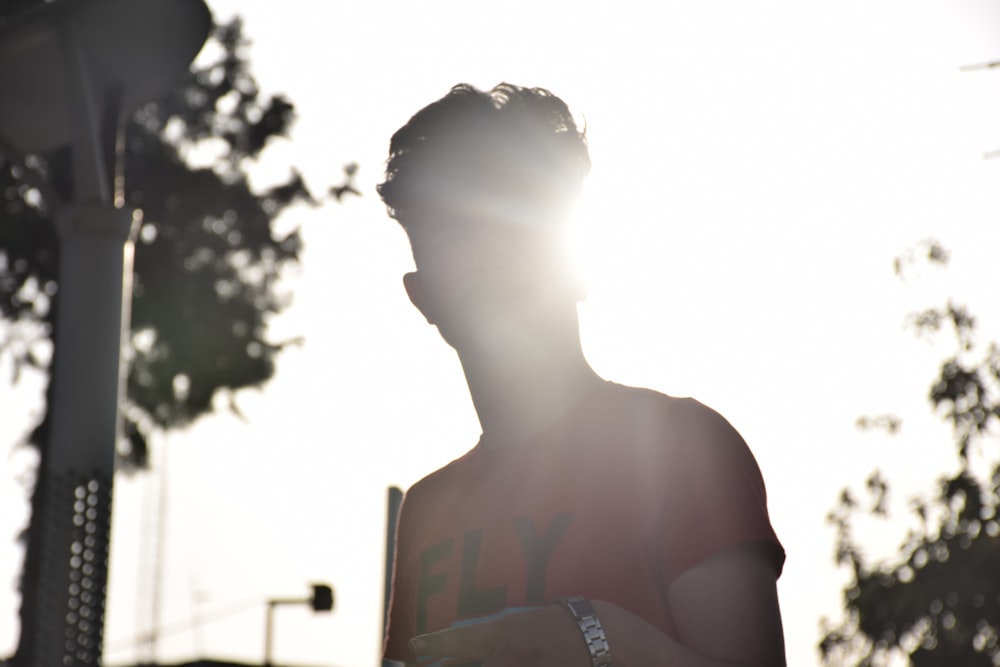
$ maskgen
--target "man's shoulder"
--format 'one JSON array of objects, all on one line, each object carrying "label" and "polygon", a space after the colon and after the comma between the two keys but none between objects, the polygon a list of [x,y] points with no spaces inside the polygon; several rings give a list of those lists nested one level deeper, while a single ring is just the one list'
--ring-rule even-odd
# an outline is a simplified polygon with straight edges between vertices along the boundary
[{"label": "man's shoulder", "polygon": [[713,443],[723,447],[733,446],[746,447],[742,437],[727,419],[715,409],[692,397],[676,397],[652,389],[616,384],[609,386],[616,411],[634,433],[647,442],[658,447],[678,447],[685,449],[709,446]]},{"label": "man's shoulder", "polygon": [[406,498],[412,505],[418,498],[434,494],[464,472],[477,466],[477,453],[479,449],[478,445],[460,456],[439,468],[427,474],[412,485],[406,492]]},{"label": "man's shoulder", "polygon": [[631,418],[654,420],[661,423],[668,423],[677,428],[687,428],[721,423],[728,423],[720,413],[695,398],[688,396],[673,396],[653,389],[612,383],[608,383],[611,394],[619,409]]}]

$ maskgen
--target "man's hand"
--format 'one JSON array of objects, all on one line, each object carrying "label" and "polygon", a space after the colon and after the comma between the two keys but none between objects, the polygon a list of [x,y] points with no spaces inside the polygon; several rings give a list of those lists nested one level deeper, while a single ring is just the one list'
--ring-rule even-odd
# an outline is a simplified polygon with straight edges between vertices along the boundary
[{"label": "man's hand", "polygon": [[548,606],[516,613],[493,620],[422,635],[411,639],[411,648],[417,656],[424,657],[481,659],[485,667],[588,667],[590,663],[589,652],[578,625],[566,609],[559,606]]},{"label": "man's hand", "polygon": [[[522,612],[477,624],[453,628],[416,637],[411,640],[411,648],[418,657],[480,659],[485,667],[591,667],[591,656],[578,624],[564,607],[553,605]],[[604,601],[596,601],[592,602],[609,641],[612,667],[666,666],[659,658],[676,655],[677,650],[685,651],[657,628],[618,606]]]},{"label": "man's hand", "polygon": [[[675,581],[668,593],[680,641],[674,640],[647,621],[614,604],[598,600],[592,601],[609,643],[611,667],[776,667],[785,665],[784,647],[773,563],[757,549],[734,549],[721,553],[690,569]],[[591,667],[591,657],[577,622],[563,606],[547,606],[468,626],[453,628],[413,638],[410,645],[415,655],[423,657],[480,659],[486,667]]]}]

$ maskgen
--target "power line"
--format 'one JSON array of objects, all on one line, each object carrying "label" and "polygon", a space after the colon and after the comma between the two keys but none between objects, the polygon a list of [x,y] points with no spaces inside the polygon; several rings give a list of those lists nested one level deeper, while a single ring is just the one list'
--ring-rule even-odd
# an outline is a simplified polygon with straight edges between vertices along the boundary
[{"label": "power line", "polygon": [[[214,611],[202,614],[198,614],[189,619],[160,627],[151,628],[150,633],[160,638],[192,631],[198,626],[220,620],[244,611],[252,607],[259,607],[263,609],[265,601],[259,598],[245,600],[222,607]],[[127,648],[134,648],[138,643],[149,640],[146,635],[139,635],[129,639],[117,640],[108,644],[105,648],[105,653],[116,651],[121,651]]]}]

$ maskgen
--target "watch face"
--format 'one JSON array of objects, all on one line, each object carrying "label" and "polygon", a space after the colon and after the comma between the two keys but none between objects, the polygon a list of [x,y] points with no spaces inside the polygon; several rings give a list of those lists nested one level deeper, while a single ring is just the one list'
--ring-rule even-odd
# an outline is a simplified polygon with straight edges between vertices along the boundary
[{"label": "watch face", "polygon": [[561,604],[569,610],[575,618],[579,619],[588,616],[596,616],[596,611],[590,601],[580,596],[568,596],[556,600],[555,603]]}]

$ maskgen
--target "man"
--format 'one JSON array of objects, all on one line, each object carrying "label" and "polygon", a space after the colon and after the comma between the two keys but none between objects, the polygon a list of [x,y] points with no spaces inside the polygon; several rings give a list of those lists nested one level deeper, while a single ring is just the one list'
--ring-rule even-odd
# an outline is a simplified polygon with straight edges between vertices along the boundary
[{"label": "man", "polygon": [[588,365],[581,350],[576,307],[584,292],[562,263],[561,230],[590,164],[585,138],[563,101],[544,90],[502,84],[487,93],[463,84],[421,111],[393,136],[381,195],[389,211],[408,233],[417,270],[403,277],[410,300],[458,353],[482,428],[481,440],[469,453],[418,482],[407,493],[400,514],[385,659],[409,664],[565,667],[781,666],[786,663],[776,585],[785,555],[769,523],[763,482],[755,460],[740,436],[721,416],[698,402],[602,381]]}]

